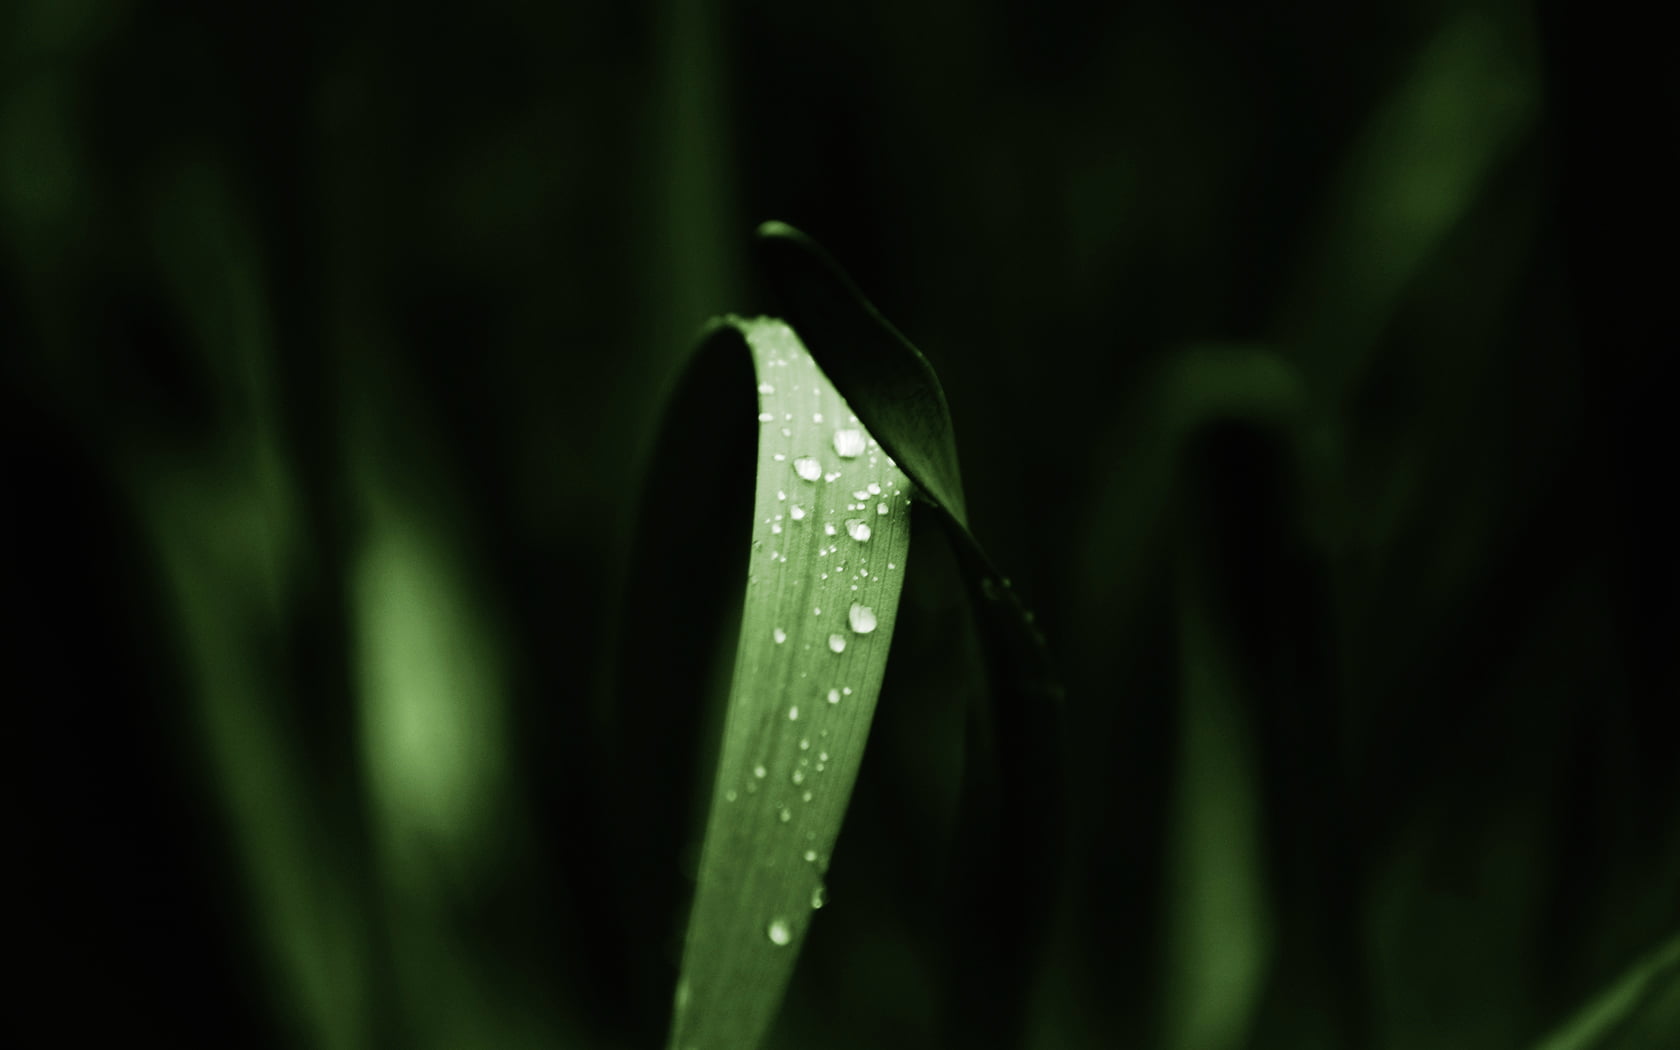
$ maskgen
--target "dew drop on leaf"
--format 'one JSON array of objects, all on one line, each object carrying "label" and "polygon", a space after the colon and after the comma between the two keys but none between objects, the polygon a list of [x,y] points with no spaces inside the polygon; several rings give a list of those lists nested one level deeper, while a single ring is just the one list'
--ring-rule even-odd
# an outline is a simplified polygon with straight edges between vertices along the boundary
[{"label": "dew drop on leaf", "polygon": [[851,607],[848,614],[849,623],[853,631],[860,634],[866,634],[875,630],[877,625],[877,618],[874,612],[870,607],[854,603]]},{"label": "dew drop on leaf", "polygon": [[810,900],[812,909],[820,909],[823,905],[825,901],[823,886],[820,884],[813,889]]},{"label": "dew drop on leaf", "polygon": [[785,642],[787,638],[786,632],[782,628],[778,627],[773,630],[773,639],[776,644],[781,644]]},{"label": "dew drop on leaf", "polygon": [[847,519],[846,524],[847,531],[851,538],[859,542],[863,542],[870,539],[872,532],[871,528],[867,522],[861,519]]},{"label": "dew drop on leaf", "polygon": [[762,779],[768,774],[765,766],[761,765],[757,765],[754,770],[754,774],[755,778]]},{"label": "dew drop on leaf", "polygon": [[823,471],[820,463],[817,459],[808,456],[796,459],[793,464],[796,472],[801,479],[812,483],[822,476]]},{"label": "dew drop on leaf", "polygon": [[796,721],[799,716],[799,710],[797,706],[791,706],[788,713],[789,720]]},{"label": "dew drop on leaf", "polygon": [[839,634],[830,634],[828,641],[829,648],[834,652],[838,653],[842,652],[846,646],[846,640],[844,636]]},{"label": "dew drop on leaf", "polygon": [[843,458],[851,459],[861,455],[865,449],[865,440],[860,429],[840,429],[835,431],[833,438],[833,446],[836,454]]},{"label": "dew drop on leaf", "polygon": [[788,925],[785,920],[778,918],[771,921],[767,928],[767,935],[771,943],[779,947],[789,945],[791,938],[791,933]]},{"label": "dew drop on leaf", "polygon": [[[889,513],[890,509],[887,503],[884,502],[877,505],[877,511],[878,515],[885,515]],[[795,516],[803,516],[801,514]]]},{"label": "dew drop on leaf", "polygon": [[[793,505],[790,509],[789,516],[794,520],[802,520],[806,515],[805,510],[798,505]],[[881,513],[886,513],[886,504],[881,504]]]},{"label": "dew drop on leaf", "polygon": [[839,689],[830,689],[827,694],[827,699],[830,704],[838,704],[841,696]]}]

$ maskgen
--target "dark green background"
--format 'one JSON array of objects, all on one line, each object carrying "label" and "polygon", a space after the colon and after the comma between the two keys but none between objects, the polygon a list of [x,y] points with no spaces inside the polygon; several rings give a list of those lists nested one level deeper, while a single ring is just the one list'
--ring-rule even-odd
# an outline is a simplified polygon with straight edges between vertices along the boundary
[{"label": "dark green background", "polygon": [[[747,248],[754,223],[782,218],[820,239],[935,364],[952,406],[975,530],[1036,611],[1067,679],[1063,894],[1042,904],[1043,957],[1003,983],[1035,1046],[1172,1045],[1200,962],[1175,956],[1176,919],[1208,884],[1258,888],[1260,964],[1244,1046],[1524,1046],[1680,924],[1680,739],[1665,725],[1676,700],[1670,430],[1676,122],[1671,41],[1590,5],[1029,3],[253,4],[11,0],[0,6],[0,345],[6,369],[14,637],[9,748],[23,758],[13,957],[26,975],[5,1022],[56,1031],[42,1046],[158,1034],[179,1045],[651,1046],[662,1040],[692,849],[699,689],[628,689],[621,667],[703,655],[711,627],[621,599],[630,567],[665,558],[675,602],[732,539],[700,506],[632,541],[644,479],[720,469],[697,432],[691,460],[647,463],[653,430],[697,326],[710,313],[774,311]],[[951,907],[990,874],[949,855],[966,704],[982,689],[950,570],[931,532],[919,545],[879,718],[820,916],[775,1038],[784,1046],[985,1044],[946,994],[968,975],[1015,971],[969,948],[990,918]],[[381,581],[413,570],[439,665],[482,675],[502,720],[477,761],[506,808],[465,811],[468,831],[399,856],[368,787],[362,628]],[[1249,817],[1250,854],[1184,833],[1185,797]],[[1205,734],[1182,734],[1197,673],[1226,669]],[[338,954],[275,955],[275,931],[303,930]],[[326,990],[313,1014],[295,994],[298,980]]]}]

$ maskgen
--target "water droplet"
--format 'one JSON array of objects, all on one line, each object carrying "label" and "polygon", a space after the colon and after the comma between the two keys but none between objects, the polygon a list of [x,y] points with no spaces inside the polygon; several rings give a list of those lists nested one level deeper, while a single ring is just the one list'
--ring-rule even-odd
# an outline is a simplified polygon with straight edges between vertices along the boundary
[{"label": "water droplet", "polygon": [[867,489],[860,489],[853,492],[852,495],[855,500],[866,501],[870,498],[871,494]]},{"label": "water droplet", "polygon": [[869,492],[874,495],[880,495],[882,490],[880,484],[876,482],[871,482],[867,487]]},{"label": "water droplet", "polygon": [[771,921],[767,928],[767,936],[772,943],[777,946],[785,946],[791,942],[791,932],[786,921],[779,918]]},{"label": "water droplet", "polygon": [[838,689],[830,689],[827,694],[827,699],[830,704],[838,704],[841,695]]},{"label": "water droplet", "polygon": [[835,431],[833,438],[833,446],[837,455],[847,459],[854,458],[862,454],[865,449],[865,439],[860,429],[840,429]]},{"label": "water droplet", "polygon": [[782,628],[778,627],[773,630],[773,639],[776,644],[781,644],[785,642],[787,638],[786,632]]},{"label": "water droplet", "polygon": [[824,481],[830,483],[842,476],[840,471],[835,471],[824,474]]},{"label": "water droplet", "polygon": [[825,762],[829,759],[829,754],[825,751],[819,752],[819,762]]},{"label": "water droplet", "polygon": [[786,457],[784,453],[774,453],[773,456],[773,460],[779,462],[785,461]]},{"label": "water droplet", "polygon": [[[808,738],[802,738],[799,743],[800,750],[808,750],[810,746],[810,742]],[[800,760],[804,762],[805,758]]]},{"label": "water droplet", "polygon": [[822,908],[825,902],[824,889],[820,884],[813,889],[810,900],[812,909],[818,909]]},{"label": "water droplet", "polygon": [[808,849],[804,852],[803,857],[806,862],[810,863],[814,863],[818,856],[815,850]]},{"label": "water droplet", "polygon": [[877,619],[875,613],[870,607],[854,603],[850,608],[848,616],[850,626],[855,633],[866,634],[875,630],[877,626]]},{"label": "water droplet", "polygon": [[794,721],[798,720],[799,714],[799,710],[797,706],[790,706],[788,717],[790,721]]},{"label": "water droplet", "polygon": [[822,413],[818,412],[813,414],[813,422],[818,423],[822,423],[824,418]]},{"label": "water droplet", "polygon": [[848,519],[846,523],[847,532],[855,541],[862,542],[868,541],[871,537],[872,531],[868,523],[861,519]]},{"label": "water droplet", "polygon": [[784,823],[790,822],[792,815],[791,810],[785,807],[780,812],[780,820]]},{"label": "water droplet", "polygon": [[877,505],[877,511],[878,515],[887,515],[890,511],[889,504],[883,502]]},{"label": "water droplet", "polygon": [[812,801],[813,794],[809,789],[802,794],[802,800],[808,803],[808,802]]},{"label": "water droplet", "polygon": [[767,382],[761,382],[758,386],[758,392],[765,394],[773,394],[775,391],[775,387],[771,384]]},{"label": "water droplet", "polygon": [[758,420],[761,422],[770,422],[774,420],[774,415],[769,412],[761,412],[758,416]]},{"label": "water droplet", "polygon": [[849,686],[847,687],[842,687],[842,694],[847,696],[852,695],[852,690]]},{"label": "water droplet", "polygon": [[771,530],[772,534],[780,534],[782,531],[782,526],[778,523],[772,523]]},{"label": "water droplet", "polygon": [[728,789],[725,793],[726,801],[733,802],[737,800],[738,794],[735,789]]},{"label": "water droplet", "polygon": [[837,530],[836,526],[832,523],[827,523],[824,527],[825,534],[831,536],[836,534]]},{"label": "water droplet", "polygon": [[805,778],[804,771],[796,769],[791,776],[792,783],[797,785],[803,783]]},{"label": "water droplet", "polygon": [[839,634],[830,634],[828,641],[828,645],[831,650],[836,653],[842,652],[846,646],[846,640],[844,636]]},{"label": "water droplet", "polygon": [[[802,520],[806,515],[805,509],[797,505],[794,505],[790,508],[789,515],[793,520]],[[882,513],[885,513],[885,505],[883,504]]]},{"label": "water droplet", "polygon": [[767,776],[767,772],[766,767],[761,764],[756,766],[753,771],[755,778],[762,779]]},{"label": "water droplet", "polygon": [[816,481],[823,473],[821,464],[816,458],[806,456],[796,459],[793,464],[796,472],[801,479],[810,482]]}]

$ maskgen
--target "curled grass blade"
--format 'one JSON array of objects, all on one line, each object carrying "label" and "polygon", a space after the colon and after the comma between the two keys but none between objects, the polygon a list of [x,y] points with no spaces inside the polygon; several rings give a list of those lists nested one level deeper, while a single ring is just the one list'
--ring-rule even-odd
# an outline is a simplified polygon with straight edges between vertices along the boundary
[{"label": "curled grass blade", "polygon": [[956,968],[947,997],[948,1025],[953,1041],[982,1039],[989,1045],[1010,1045],[1021,1037],[1025,990],[1030,987],[1040,933],[1050,926],[1063,847],[1062,686],[1031,614],[970,531],[950,411],[938,379],[925,357],[875,309],[833,259],[809,237],[784,223],[770,222],[758,229],[758,254],[794,328],[881,445],[901,466],[952,542],[969,591],[991,685],[991,706],[973,719],[971,737],[981,775],[965,784],[959,865],[986,875],[954,888],[950,904],[957,951],[969,964]]},{"label": "curled grass blade", "polygon": [[670,1047],[757,1047],[776,1013],[814,913],[823,905],[824,878],[853,786],[885,669],[909,545],[909,480],[881,449],[785,323],[731,318],[722,325],[742,337],[758,372],[759,426],[751,550],[721,747],[675,1000]]}]

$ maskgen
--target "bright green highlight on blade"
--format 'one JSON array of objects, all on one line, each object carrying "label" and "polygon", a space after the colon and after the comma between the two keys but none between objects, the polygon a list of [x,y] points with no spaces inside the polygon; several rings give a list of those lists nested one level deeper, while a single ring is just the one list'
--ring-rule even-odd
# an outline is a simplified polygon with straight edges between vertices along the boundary
[{"label": "bright green highlight on blade", "polygon": [[823,905],[823,878],[850,798],[884,672],[897,610],[909,542],[910,482],[858,421],[789,327],[774,320],[730,320],[747,338],[759,381],[759,439],[750,564],[720,756],[675,1002],[670,1044],[673,1050],[726,1047],[747,1050],[759,1044],[775,1015],[814,912]]}]

